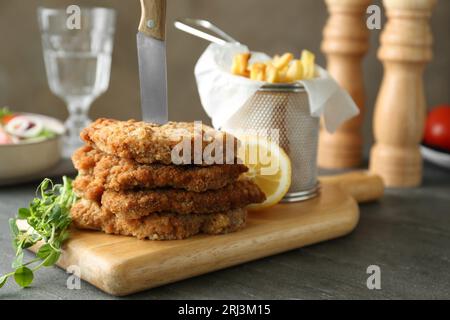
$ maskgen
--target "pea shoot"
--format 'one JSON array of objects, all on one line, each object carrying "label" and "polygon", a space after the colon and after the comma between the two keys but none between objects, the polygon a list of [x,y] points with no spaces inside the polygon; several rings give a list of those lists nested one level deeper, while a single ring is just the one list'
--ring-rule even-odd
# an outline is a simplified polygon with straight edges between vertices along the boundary
[{"label": "pea shoot", "polygon": [[[15,251],[15,258],[12,264],[13,271],[0,277],[0,289],[5,284],[10,277],[13,277],[17,284],[22,287],[28,287],[32,282],[34,278],[34,273],[41,268],[53,266],[58,260],[61,254],[61,249],[64,242],[69,236],[68,228],[71,224],[70,209],[77,199],[73,191],[71,178],[63,177],[63,184],[55,184],[49,179],[45,179],[39,186],[36,192],[36,196],[30,204],[28,208],[19,208],[17,217],[9,219],[9,224],[12,236],[12,245]],[[37,252],[36,258],[24,263],[24,250],[38,243],[40,242],[44,243]],[[28,224],[25,229],[19,228],[18,223],[21,220],[25,220]]]}]

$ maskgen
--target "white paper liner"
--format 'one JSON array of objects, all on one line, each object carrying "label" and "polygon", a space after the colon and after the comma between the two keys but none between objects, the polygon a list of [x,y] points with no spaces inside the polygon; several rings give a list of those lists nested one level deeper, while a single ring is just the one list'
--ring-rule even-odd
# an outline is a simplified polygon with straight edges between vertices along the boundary
[{"label": "white paper liner", "polygon": [[[206,112],[211,119],[214,127],[219,128],[251,98],[266,82],[257,81],[234,75],[230,73],[233,57],[238,53],[248,52],[248,47],[237,44],[231,44],[223,45],[211,44],[205,51],[197,62],[195,69],[195,75],[201,102]],[[327,71],[316,65],[317,78],[299,81],[304,87],[308,95],[311,116],[316,117],[324,116],[325,129],[332,134],[345,121],[359,114],[358,108],[348,93],[340,87]],[[267,54],[256,52],[252,52],[250,64],[256,61],[262,62],[272,59]]]}]

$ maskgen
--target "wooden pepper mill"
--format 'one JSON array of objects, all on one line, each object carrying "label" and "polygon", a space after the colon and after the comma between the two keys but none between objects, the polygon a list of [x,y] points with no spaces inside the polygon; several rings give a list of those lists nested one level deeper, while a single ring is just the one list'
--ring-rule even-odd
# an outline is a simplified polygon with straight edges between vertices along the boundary
[{"label": "wooden pepper mill", "polygon": [[361,130],[363,119],[363,113],[365,101],[365,95],[361,62],[369,48],[369,31],[366,25],[365,16],[367,8],[372,0],[326,0],[330,16],[323,33],[322,50],[327,58],[327,69],[340,86],[347,90],[361,111],[360,115],[346,122],[333,134],[328,133],[322,125],[319,138],[318,163],[320,167],[332,169],[339,168],[350,168],[360,165],[362,158],[362,148],[363,142]]},{"label": "wooden pepper mill", "polygon": [[420,185],[422,177],[422,159],[419,147],[423,134],[426,105],[423,82],[423,72],[426,63],[432,59],[432,36],[429,21],[436,0],[384,0],[388,21],[381,36],[381,46],[378,52],[378,56],[383,62],[385,73],[375,107],[374,122],[374,132],[376,142],[371,151],[370,170],[382,176],[387,187],[412,187]]}]

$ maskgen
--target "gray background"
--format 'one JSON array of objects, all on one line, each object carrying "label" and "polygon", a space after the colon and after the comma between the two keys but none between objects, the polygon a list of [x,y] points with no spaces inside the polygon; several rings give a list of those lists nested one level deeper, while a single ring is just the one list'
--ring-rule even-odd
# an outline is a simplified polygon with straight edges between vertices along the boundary
[{"label": "gray background", "polygon": [[[36,17],[36,9],[38,5],[55,6],[65,6],[70,4],[106,6],[116,8],[119,14],[114,53],[110,90],[93,103],[91,114],[93,118],[104,116],[123,119],[140,117],[139,104],[139,89],[135,35],[140,15],[139,0],[0,0],[0,105],[8,105],[17,110],[38,112],[64,119],[67,115],[64,103],[48,90]],[[319,65],[327,64],[320,50],[323,28],[328,15],[323,0],[168,0],[168,56],[170,115],[171,120],[197,120],[210,121],[200,105],[193,74],[195,62],[208,44],[174,29],[173,22],[177,17],[189,17],[204,18],[212,21],[252,49],[272,54],[289,51],[299,54],[304,47],[317,53]],[[435,58],[426,68],[425,83],[428,106],[449,102],[449,64],[450,48],[449,35],[450,1],[440,0],[434,12],[432,26],[435,38],[434,48]],[[382,67],[376,56],[380,31],[372,31],[371,36],[371,48],[364,63],[368,110],[364,130],[368,149],[371,139],[371,124],[372,110],[382,76]],[[373,3],[381,5],[381,0]]]}]

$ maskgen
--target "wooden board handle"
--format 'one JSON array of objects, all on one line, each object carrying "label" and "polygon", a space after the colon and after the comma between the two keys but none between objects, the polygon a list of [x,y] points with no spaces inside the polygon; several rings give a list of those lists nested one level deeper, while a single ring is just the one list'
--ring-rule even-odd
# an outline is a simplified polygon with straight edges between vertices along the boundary
[{"label": "wooden board handle", "polygon": [[166,10],[166,0],[140,0],[141,4],[142,12],[141,18],[139,26],[139,31],[151,37],[164,41],[165,39]]},{"label": "wooden board handle", "polygon": [[350,195],[359,203],[363,203],[378,200],[384,195],[384,184],[382,178],[375,174],[370,173],[366,171],[356,171],[348,173],[328,176],[321,176],[320,179],[321,183],[339,185],[340,188],[344,190]]}]

